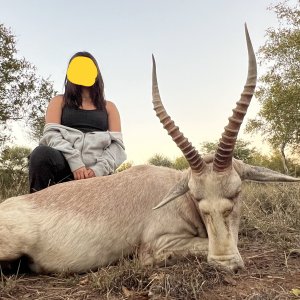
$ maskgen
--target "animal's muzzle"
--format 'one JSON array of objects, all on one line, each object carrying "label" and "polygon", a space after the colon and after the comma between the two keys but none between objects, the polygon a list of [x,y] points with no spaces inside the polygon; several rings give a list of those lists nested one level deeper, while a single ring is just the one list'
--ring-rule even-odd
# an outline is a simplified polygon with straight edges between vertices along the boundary
[{"label": "animal's muzzle", "polygon": [[209,255],[208,258],[208,263],[215,267],[219,269],[230,271],[235,273],[244,268],[244,263],[239,253],[235,253],[237,254],[229,255],[225,255],[219,256]]}]

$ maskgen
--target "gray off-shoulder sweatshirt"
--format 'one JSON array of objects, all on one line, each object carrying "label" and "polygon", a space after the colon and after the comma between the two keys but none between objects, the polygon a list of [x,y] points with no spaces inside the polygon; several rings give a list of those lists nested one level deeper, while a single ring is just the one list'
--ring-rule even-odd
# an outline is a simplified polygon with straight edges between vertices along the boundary
[{"label": "gray off-shoulder sweatshirt", "polygon": [[93,170],[96,176],[102,176],[112,174],[126,159],[126,155],[121,132],[97,131],[85,133],[73,128],[54,123],[49,123],[45,125],[42,137],[40,141],[40,145],[47,145],[62,152],[68,163],[72,172],[84,166]]}]

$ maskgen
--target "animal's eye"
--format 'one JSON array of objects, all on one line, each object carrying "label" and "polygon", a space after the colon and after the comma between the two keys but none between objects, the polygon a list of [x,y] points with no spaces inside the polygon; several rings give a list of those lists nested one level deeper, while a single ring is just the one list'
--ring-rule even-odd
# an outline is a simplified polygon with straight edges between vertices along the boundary
[{"label": "animal's eye", "polygon": [[195,201],[199,202],[204,198],[200,196],[201,197],[194,197],[196,196],[192,197],[196,200]]},{"label": "animal's eye", "polygon": [[204,216],[209,216],[209,212],[207,211],[202,211],[204,210],[201,211]]},{"label": "animal's eye", "polygon": [[233,200],[237,198],[239,196],[240,192],[239,190],[237,193],[236,193],[232,196],[227,199],[232,200]]},{"label": "animal's eye", "polygon": [[233,207],[231,207],[231,208],[226,210],[223,212],[223,216],[226,217],[230,215],[233,210]]}]

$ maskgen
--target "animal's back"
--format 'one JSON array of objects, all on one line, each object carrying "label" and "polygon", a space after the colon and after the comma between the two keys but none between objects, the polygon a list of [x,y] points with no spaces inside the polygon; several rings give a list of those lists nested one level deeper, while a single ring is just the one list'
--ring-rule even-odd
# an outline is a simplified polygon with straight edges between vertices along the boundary
[{"label": "animal's back", "polygon": [[75,214],[83,215],[87,218],[112,217],[112,214],[121,212],[123,213],[130,212],[130,210],[123,211],[125,207],[139,209],[142,200],[143,202],[143,207],[147,206],[152,207],[159,203],[166,193],[182,175],[182,172],[167,168],[152,166],[142,165],[129,168],[131,169],[113,175],[69,182],[55,185],[34,194],[24,196],[27,201],[34,202],[36,206],[40,208],[61,211],[65,213],[69,211]]}]

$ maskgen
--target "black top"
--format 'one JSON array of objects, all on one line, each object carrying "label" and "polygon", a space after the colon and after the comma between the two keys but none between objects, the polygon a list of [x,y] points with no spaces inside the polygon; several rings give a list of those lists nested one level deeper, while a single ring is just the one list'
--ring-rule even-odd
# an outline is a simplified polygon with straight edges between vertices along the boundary
[{"label": "black top", "polygon": [[108,116],[106,111],[98,109],[92,110],[88,110],[73,108],[68,107],[64,106],[62,112],[61,121],[61,125],[62,125],[77,129],[85,133],[93,131],[108,131]]}]

